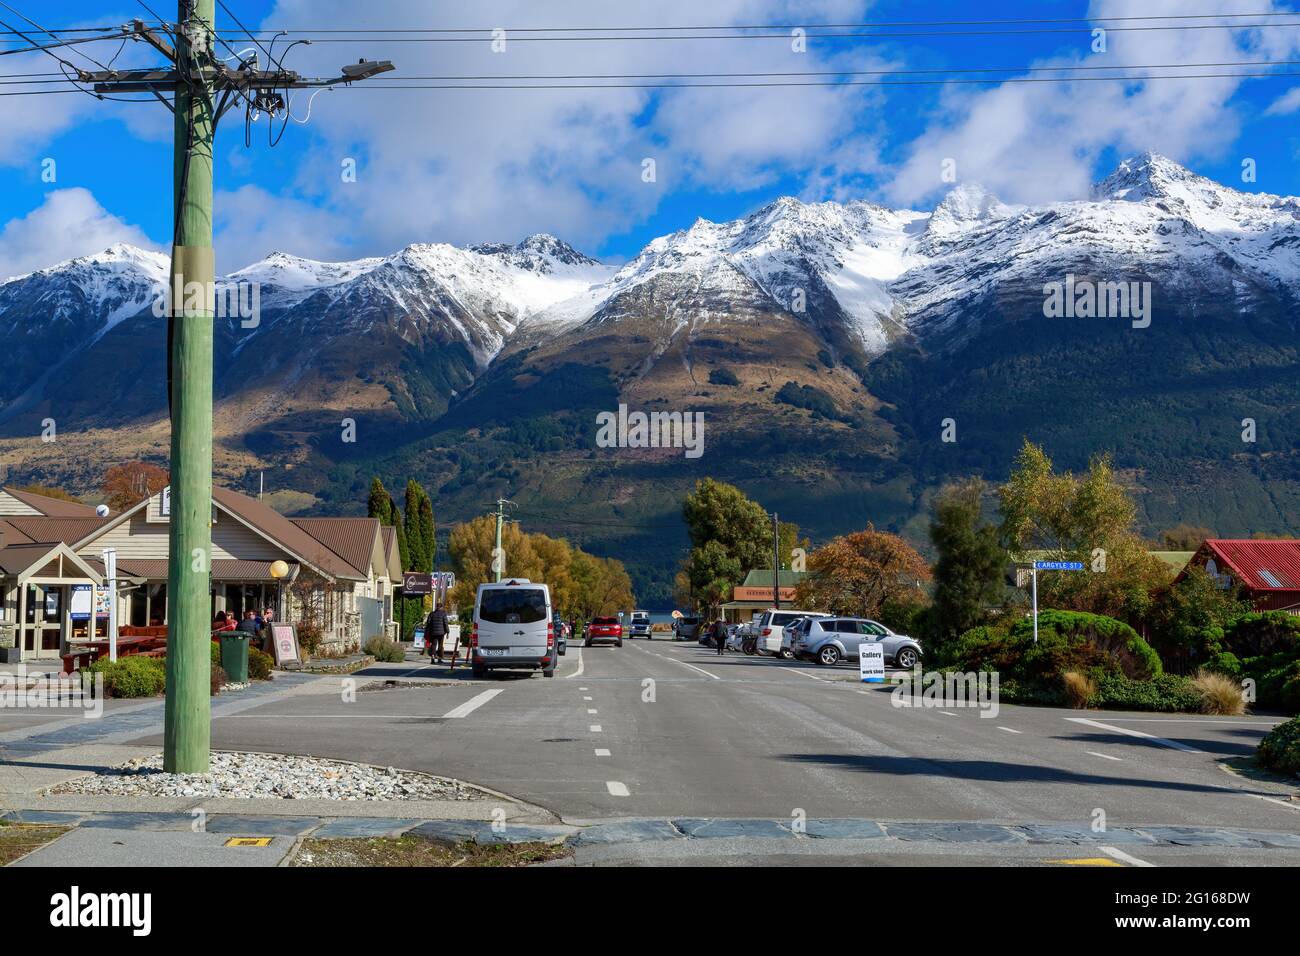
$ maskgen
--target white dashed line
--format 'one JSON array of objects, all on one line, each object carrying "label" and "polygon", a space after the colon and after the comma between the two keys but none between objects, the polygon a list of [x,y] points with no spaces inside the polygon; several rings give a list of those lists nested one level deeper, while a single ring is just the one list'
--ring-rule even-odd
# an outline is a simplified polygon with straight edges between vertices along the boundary
[{"label": "white dashed line", "polygon": [[502,693],[502,689],[490,689],[477,695],[443,715],[446,719],[457,719],[466,717],[481,706]]},{"label": "white dashed line", "polygon": [[1120,727],[1085,718],[1064,718],[1069,721],[1109,731],[1139,738],[1174,749],[1193,754],[1200,754],[1204,752],[1180,742],[1159,737],[1139,731]]},{"label": "white dashed line", "polygon": [[594,752],[596,757],[608,757],[611,755],[611,751],[609,749],[601,748],[596,748]]},{"label": "white dashed line", "polygon": [[1122,761],[1122,758],[1098,752],[1088,751],[1086,753],[1093,756],[1114,761]]},{"label": "white dashed line", "polygon": [[585,701],[592,701],[593,698],[590,696],[584,696],[583,699]]},{"label": "white dashed line", "polygon": [[1117,860],[1136,867],[1155,867],[1155,864],[1134,857],[1114,847],[1106,846],[1099,846],[1100,850],[1109,856]]},{"label": "white dashed line", "polygon": [[630,796],[630,792],[626,784],[618,781],[607,781],[606,785],[610,795],[622,797]]},{"label": "white dashed line", "polygon": [[591,708],[587,709],[587,714],[590,715],[595,715],[598,713],[597,709],[589,709]]},{"label": "white dashed line", "polygon": [[952,717],[956,717],[959,715],[953,712],[943,711],[938,712],[944,715]]},{"label": "white dashed line", "polygon": [[589,726],[589,732],[594,733],[598,733],[602,732],[602,727],[598,724],[594,724]]},{"label": "white dashed line", "polygon": [[1022,732],[1008,727],[999,725],[997,728],[1003,731],[1014,734],[1021,734]]}]

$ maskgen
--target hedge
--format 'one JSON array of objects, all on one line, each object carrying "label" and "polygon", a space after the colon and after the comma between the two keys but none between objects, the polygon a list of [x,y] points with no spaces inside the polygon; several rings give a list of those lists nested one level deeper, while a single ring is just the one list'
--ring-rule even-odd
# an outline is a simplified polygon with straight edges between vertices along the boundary
[{"label": "hedge", "polygon": [[1265,766],[1280,773],[1300,775],[1300,716],[1274,727],[1263,739],[1257,749],[1258,760]]},{"label": "hedge", "polygon": [[163,658],[134,655],[111,661],[104,657],[89,666],[90,673],[103,676],[105,691],[114,698],[129,698],[155,696],[163,693],[166,681],[165,662]]}]

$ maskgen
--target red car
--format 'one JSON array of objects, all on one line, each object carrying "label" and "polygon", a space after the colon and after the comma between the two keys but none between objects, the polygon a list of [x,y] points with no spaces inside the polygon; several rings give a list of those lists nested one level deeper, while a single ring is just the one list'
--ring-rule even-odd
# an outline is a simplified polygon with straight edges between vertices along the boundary
[{"label": "red car", "polygon": [[622,626],[615,617],[596,617],[590,622],[587,628],[584,646],[590,647],[597,641],[611,641],[621,648],[623,643],[622,636]]}]

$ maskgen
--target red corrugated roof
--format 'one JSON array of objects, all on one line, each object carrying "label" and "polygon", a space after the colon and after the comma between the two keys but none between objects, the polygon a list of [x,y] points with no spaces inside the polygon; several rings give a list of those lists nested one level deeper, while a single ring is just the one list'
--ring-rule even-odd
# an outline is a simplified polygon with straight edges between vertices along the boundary
[{"label": "red corrugated roof", "polygon": [[1205,542],[1219,563],[1234,573],[1242,584],[1253,591],[1300,590],[1300,540],[1210,539]]}]

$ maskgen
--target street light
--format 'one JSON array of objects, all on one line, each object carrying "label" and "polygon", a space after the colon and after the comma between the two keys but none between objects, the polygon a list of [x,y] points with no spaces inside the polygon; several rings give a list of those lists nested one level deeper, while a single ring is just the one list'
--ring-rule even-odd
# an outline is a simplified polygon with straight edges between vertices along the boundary
[{"label": "street light", "polygon": [[290,569],[287,563],[282,560],[275,560],[270,566],[269,571],[272,577],[276,581],[277,587],[277,593],[275,613],[278,616],[282,614],[281,602],[281,582],[284,577],[288,575]]}]

